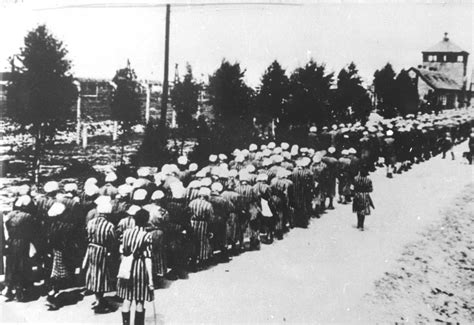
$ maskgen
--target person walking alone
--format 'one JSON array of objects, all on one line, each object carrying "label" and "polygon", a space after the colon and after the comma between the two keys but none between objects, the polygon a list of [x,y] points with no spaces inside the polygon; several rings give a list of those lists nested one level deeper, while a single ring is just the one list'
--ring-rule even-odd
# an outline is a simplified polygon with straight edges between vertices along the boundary
[{"label": "person walking alone", "polygon": [[373,190],[372,182],[368,176],[368,171],[365,167],[361,167],[359,173],[354,179],[354,193],[353,208],[353,212],[357,214],[357,227],[360,231],[364,231],[364,223],[366,215],[370,215],[371,211],[371,207],[374,208],[374,206],[370,194]]}]

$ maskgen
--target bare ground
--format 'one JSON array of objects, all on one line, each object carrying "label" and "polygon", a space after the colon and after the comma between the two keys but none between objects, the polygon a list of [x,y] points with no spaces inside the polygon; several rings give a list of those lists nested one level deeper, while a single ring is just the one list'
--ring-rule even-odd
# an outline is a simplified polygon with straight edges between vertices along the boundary
[{"label": "bare ground", "polygon": [[365,314],[366,319],[375,322],[391,323],[398,322],[421,323],[446,322],[468,324],[474,323],[474,184],[472,183],[465,187],[461,195],[457,198],[443,211],[444,219],[424,232],[421,239],[405,246],[403,253],[396,263],[395,267],[374,283],[373,291],[365,296],[360,306],[361,314]]}]

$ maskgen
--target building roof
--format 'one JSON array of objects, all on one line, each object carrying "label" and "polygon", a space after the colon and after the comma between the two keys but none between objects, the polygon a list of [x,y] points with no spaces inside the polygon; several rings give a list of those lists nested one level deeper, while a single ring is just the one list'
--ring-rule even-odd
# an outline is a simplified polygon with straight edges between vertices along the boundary
[{"label": "building roof", "polygon": [[462,53],[468,53],[462,49],[457,45],[450,41],[447,35],[447,33],[445,33],[443,40],[423,52],[423,53],[427,53],[432,52],[432,53],[436,52],[437,53],[441,52]]},{"label": "building roof", "polygon": [[415,71],[421,79],[422,79],[434,89],[451,90],[461,91],[464,86],[460,84],[455,80],[451,78],[447,75],[441,72],[437,71],[432,71],[425,69],[421,69],[411,68],[410,70]]}]

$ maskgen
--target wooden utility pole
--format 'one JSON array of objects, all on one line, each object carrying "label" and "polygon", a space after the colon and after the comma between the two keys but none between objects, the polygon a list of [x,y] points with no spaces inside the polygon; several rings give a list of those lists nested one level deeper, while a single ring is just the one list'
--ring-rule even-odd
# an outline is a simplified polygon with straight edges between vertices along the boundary
[{"label": "wooden utility pole", "polygon": [[166,128],[167,107],[168,103],[168,84],[169,62],[169,40],[170,18],[170,4],[166,4],[166,20],[165,43],[165,48],[164,71],[164,75],[162,93],[161,112],[160,123],[159,127],[163,129]]}]

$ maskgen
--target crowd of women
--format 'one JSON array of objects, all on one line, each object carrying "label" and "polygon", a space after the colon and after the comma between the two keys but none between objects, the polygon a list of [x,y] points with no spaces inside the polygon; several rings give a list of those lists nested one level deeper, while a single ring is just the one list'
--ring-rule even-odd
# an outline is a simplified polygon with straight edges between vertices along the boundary
[{"label": "crowd of women", "polygon": [[359,123],[335,125],[318,130],[312,126],[303,146],[286,143],[250,144],[246,149],[236,149],[230,154],[212,154],[206,166],[197,166],[182,155],[175,164],[165,164],[160,168],[140,167],[134,176],[118,175],[111,169],[100,177],[91,177],[83,183],[48,181],[41,189],[25,184],[18,187],[12,209],[4,218],[6,233],[6,271],[4,296],[22,301],[27,293],[40,279],[48,289],[47,298],[52,309],[60,307],[60,292],[71,287],[83,286],[97,297],[92,307],[98,313],[109,312],[111,307],[104,298],[104,293],[116,291],[117,296],[123,299],[122,314],[124,324],[129,324],[132,301],[136,303],[135,324],[144,324],[144,302],[153,300],[153,293],[163,277],[174,279],[186,277],[187,272],[196,272],[214,263],[230,260],[232,256],[282,239],[293,227],[307,227],[312,218],[319,218],[326,209],[334,209],[334,199],[343,204],[352,203],[353,212],[357,214],[357,229],[364,231],[364,220],[374,206],[370,194],[373,189],[368,173],[385,164],[388,177],[409,170],[412,165],[450,151],[453,160],[452,146],[469,138],[471,153],[474,142],[471,131],[472,113],[466,111],[458,114],[425,115],[370,122],[363,125]]}]

